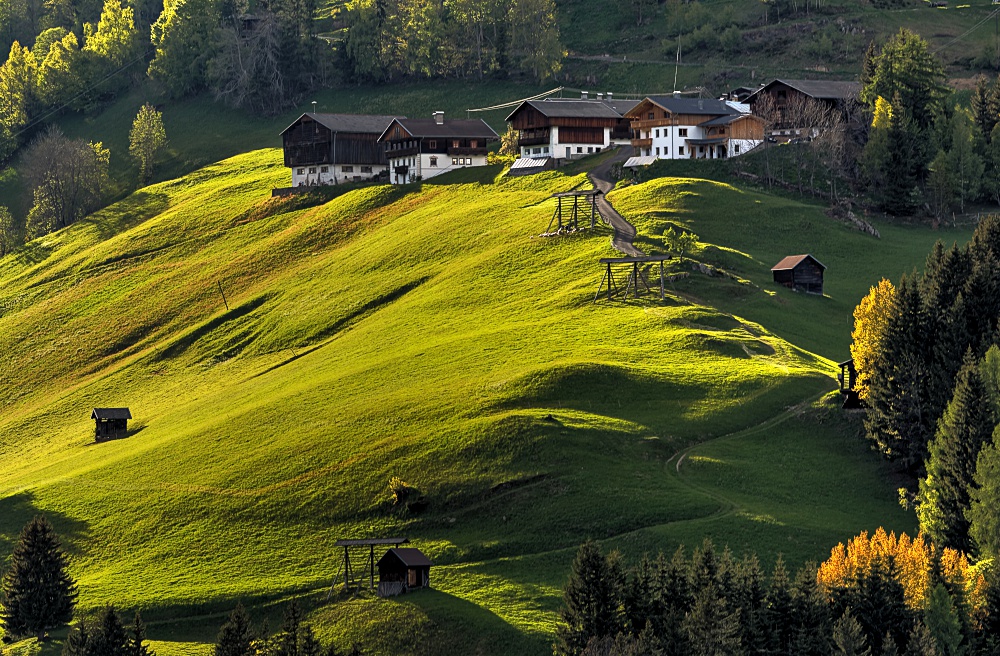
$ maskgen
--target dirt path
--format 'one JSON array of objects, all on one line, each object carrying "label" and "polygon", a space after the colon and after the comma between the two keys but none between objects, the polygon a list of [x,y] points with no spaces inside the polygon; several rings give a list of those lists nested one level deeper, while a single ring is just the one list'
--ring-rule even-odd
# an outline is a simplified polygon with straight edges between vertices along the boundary
[{"label": "dirt path", "polygon": [[610,169],[615,164],[624,162],[629,156],[625,148],[619,148],[615,156],[603,162],[587,174],[594,187],[603,192],[597,201],[598,210],[613,228],[614,232],[612,239],[613,247],[628,256],[641,256],[646,254],[633,245],[636,234],[636,229],[616,211],[606,198],[606,194],[613,190],[616,184],[610,175]]}]

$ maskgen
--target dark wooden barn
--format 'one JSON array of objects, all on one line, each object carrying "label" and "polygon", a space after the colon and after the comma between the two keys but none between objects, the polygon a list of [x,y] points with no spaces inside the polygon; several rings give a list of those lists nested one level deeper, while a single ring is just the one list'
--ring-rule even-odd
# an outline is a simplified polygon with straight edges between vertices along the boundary
[{"label": "dark wooden barn", "polygon": [[387,171],[388,163],[384,148],[377,139],[396,116],[305,113],[282,132],[285,166],[292,168],[292,187],[330,184],[371,179]]},{"label": "dark wooden barn", "polygon": [[771,269],[773,274],[774,282],[785,286],[797,291],[822,295],[825,266],[810,254],[785,257]]},{"label": "dark wooden barn", "polygon": [[102,441],[110,439],[122,438],[127,436],[127,421],[132,419],[129,408],[94,408],[91,417],[95,422],[95,441]]},{"label": "dark wooden barn", "polygon": [[840,385],[840,391],[844,398],[843,409],[857,409],[865,407],[864,403],[860,398],[857,388],[857,373],[853,359],[838,364],[841,370],[837,377]]},{"label": "dark wooden barn", "polygon": [[383,597],[398,595],[416,589],[429,587],[429,574],[432,563],[418,548],[393,548],[388,550],[378,562],[379,577],[378,594]]}]

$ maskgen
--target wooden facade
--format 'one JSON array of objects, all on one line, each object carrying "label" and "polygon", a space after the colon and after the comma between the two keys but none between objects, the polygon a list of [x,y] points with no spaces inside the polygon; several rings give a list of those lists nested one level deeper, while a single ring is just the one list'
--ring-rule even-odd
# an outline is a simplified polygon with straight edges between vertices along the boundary
[{"label": "wooden facade", "polygon": [[500,138],[483,120],[457,120],[445,121],[443,112],[435,112],[433,119],[394,119],[379,137],[379,142],[384,148],[389,162],[391,182],[401,184],[431,178],[457,168],[487,165],[488,144]]},{"label": "wooden facade", "polygon": [[826,267],[810,254],[805,255],[787,256],[772,268],[774,282],[790,288],[796,291],[822,295],[823,291],[824,273]]},{"label": "wooden facade", "polygon": [[294,186],[320,184],[335,184],[341,182],[371,179],[386,171],[388,163],[384,147],[377,142],[380,135],[395,117],[383,116],[349,115],[307,113],[302,115],[282,132],[284,159],[285,166],[292,169]]},{"label": "wooden facade", "polygon": [[758,89],[746,99],[753,113],[760,115],[764,106],[775,114],[769,117],[774,131],[785,136],[809,136],[800,131],[813,126],[801,125],[802,120],[797,109],[810,101],[817,102],[828,108],[842,113],[845,118],[849,118],[851,107],[859,102],[861,83],[848,81],[800,80],[784,80],[776,79]]},{"label": "wooden facade", "polygon": [[764,121],[720,100],[671,96],[648,96],[625,115],[631,122],[633,148],[637,156],[654,157],[658,159],[713,159],[739,156],[757,146],[764,138]]},{"label": "wooden facade", "polygon": [[558,160],[573,159],[597,152],[617,142],[627,142],[630,136],[630,125],[623,113],[635,105],[636,101],[604,99],[602,95],[601,99],[559,99],[531,100],[522,102],[506,119],[512,128],[518,131],[518,142],[521,158],[540,157],[551,157]]},{"label": "wooden facade", "polygon": [[838,363],[840,370],[838,377],[841,394],[844,396],[843,409],[859,409],[865,407],[864,403],[860,398],[857,388],[857,373],[853,359]]},{"label": "wooden facade", "polygon": [[132,417],[129,408],[94,408],[91,417],[95,422],[95,441],[99,442],[112,439],[124,438],[128,435],[127,423]]},{"label": "wooden facade", "polygon": [[417,548],[394,548],[388,550],[377,563],[379,574],[378,594],[383,597],[396,595],[422,588],[430,587],[430,569],[433,563]]}]

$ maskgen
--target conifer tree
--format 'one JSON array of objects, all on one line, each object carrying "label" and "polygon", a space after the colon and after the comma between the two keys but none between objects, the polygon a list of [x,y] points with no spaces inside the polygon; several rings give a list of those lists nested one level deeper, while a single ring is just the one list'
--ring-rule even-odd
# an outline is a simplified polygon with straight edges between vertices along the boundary
[{"label": "conifer tree", "polygon": [[688,649],[686,636],[681,626],[685,615],[693,602],[693,592],[690,580],[690,564],[687,559],[683,546],[679,546],[670,560],[665,559],[661,553],[657,560],[655,578],[653,585],[657,611],[651,615],[648,626],[659,644],[667,653],[685,653]]},{"label": "conifer tree", "polygon": [[113,606],[107,606],[99,618],[95,626],[91,628],[86,644],[86,652],[88,656],[133,656],[133,643]]},{"label": "conifer tree", "polygon": [[87,643],[89,638],[89,634],[86,622],[81,619],[73,629],[69,633],[62,649],[62,656],[87,656]]},{"label": "conifer tree", "polygon": [[978,456],[982,447],[990,442],[995,423],[994,413],[976,361],[969,351],[959,373],[953,398],[941,418],[937,434],[931,444],[926,477],[921,481],[917,501],[917,511],[922,530],[934,539],[939,546],[952,548],[966,552],[970,552],[969,521],[965,515],[971,504],[969,490],[975,483],[974,478]]},{"label": "conifer tree", "polygon": [[573,563],[571,575],[563,594],[564,607],[560,613],[563,624],[557,628],[556,654],[576,654],[583,650],[592,637],[615,636],[624,626],[622,614],[622,600],[623,574],[617,555],[604,556],[595,542],[589,540],[581,546]]},{"label": "conifer tree", "polygon": [[708,656],[736,656],[742,654],[740,630],[740,609],[731,610],[724,596],[720,594],[716,584],[709,583],[703,587],[697,589],[693,605],[684,618],[683,627],[687,637],[691,653]]},{"label": "conifer tree", "polygon": [[44,517],[35,517],[22,531],[10,559],[10,566],[3,576],[3,591],[2,622],[8,634],[14,636],[33,635],[41,639],[47,630],[68,623],[71,619],[77,596],[76,584],[66,571],[68,562],[53,528]]},{"label": "conifer tree", "polygon": [[876,559],[871,565],[870,569],[861,573],[854,585],[842,591],[846,598],[841,600],[841,605],[846,605],[854,611],[854,617],[863,627],[868,645],[877,644],[881,636],[890,633],[897,639],[905,638],[903,632],[915,619],[912,611],[907,607],[903,586],[898,580],[893,557]]},{"label": "conifer tree", "polygon": [[812,563],[801,568],[796,576],[791,589],[791,603],[790,622],[791,626],[790,653],[800,656],[826,656],[830,651],[830,640],[832,625],[829,606],[823,592],[817,584],[816,575],[817,567]]},{"label": "conifer tree", "polygon": [[879,656],[899,656],[897,644],[895,640],[890,633],[887,632],[883,638],[882,643],[882,649]]},{"label": "conifer tree", "polygon": [[992,86],[985,75],[979,75],[976,81],[976,86],[969,101],[975,124],[983,138],[987,141],[999,117],[995,114],[991,114],[992,94],[993,96]]},{"label": "conifer tree", "polygon": [[238,604],[229,617],[227,621],[220,629],[214,651],[214,656],[249,656],[253,654],[252,644],[256,637],[252,628],[249,616],[242,604]]},{"label": "conifer tree", "polygon": [[837,649],[837,654],[844,656],[870,656],[871,652],[861,625],[848,610],[835,622],[833,629],[833,641]]},{"label": "conifer tree", "polygon": [[791,612],[792,603],[790,582],[783,558],[779,555],[774,567],[770,581],[765,596],[765,606],[763,618],[768,638],[768,653],[787,653],[790,638]]},{"label": "conifer tree", "polygon": [[904,656],[940,656],[935,644],[934,639],[927,627],[921,622],[917,622],[913,627],[909,635],[907,646]]},{"label": "conifer tree", "polygon": [[[1000,557],[1000,451],[997,447],[998,432],[994,431],[992,440],[982,448],[979,455],[974,479],[975,483],[969,491],[970,499],[970,506],[966,513],[966,517],[969,523],[969,534],[978,551],[982,556],[995,558]],[[1000,632],[1000,614],[995,628]],[[991,593],[996,586],[992,585],[988,587]],[[1000,605],[995,610],[1000,613]]]},{"label": "conifer tree", "polygon": [[756,555],[749,555],[742,559],[735,570],[734,589],[730,599],[733,607],[739,610],[741,622],[741,642],[747,654],[759,654],[766,653],[768,646],[768,632],[766,624],[766,590],[759,561]]},{"label": "conifer tree", "polygon": [[924,623],[934,640],[939,656],[961,656],[964,652],[962,645],[963,638],[962,631],[962,624],[951,597],[943,584],[939,583],[932,588],[924,615]]},{"label": "conifer tree", "polygon": [[148,645],[145,642],[145,627],[142,621],[140,613],[137,610],[133,618],[132,633],[129,644],[129,656],[156,656],[148,649]]}]

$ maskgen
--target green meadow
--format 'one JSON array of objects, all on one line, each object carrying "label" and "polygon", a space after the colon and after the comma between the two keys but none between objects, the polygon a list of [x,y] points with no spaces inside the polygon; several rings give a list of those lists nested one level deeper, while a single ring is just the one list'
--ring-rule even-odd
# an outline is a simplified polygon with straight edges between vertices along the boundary
[{"label": "green meadow", "polygon": [[[0,261],[0,551],[7,552],[21,527],[35,513],[48,515],[66,542],[84,613],[109,604],[142,611],[159,656],[206,654],[225,616],[239,600],[275,627],[287,599],[300,597],[321,637],[342,647],[358,640],[374,654],[549,654],[563,586],[577,545],[590,536],[631,559],[711,538],[737,551],[756,550],[768,566],[780,553],[793,567],[825,557],[837,542],[878,526],[911,530],[916,519],[897,507],[892,477],[859,437],[858,422],[836,409],[834,363],[847,357],[852,309],[874,282],[920,266],[935,239],[965,241],[970,231],[881,225],[878,240],[827,217],[821,207],[705,180],[666,177],[614,191],[609,198],[638,227],[640,248],[663,252],[662,231],[674,224],[701,236],[692,258],[731,274],[710,277],[675,259],[665,294],[593,301],[602,272],[598,258],[615,255],[605,226],[558,238],[541,238],[554,209],[551,193],[589,186],[583,174],[554,172],[508,180],[497,167],[455,173],[421,185],[338,188],[325,197],[271,200],[270,189],[288,184],[279,149],[243,153],[147,188]],[[432,589],[390,600],[329,589],[341,566],[335,539],[404,534],[433,559]],[[826,297],[799,295],[770,282],[770,267],[784,255],[810,251],[828,267]],[[130,406],[134,419],[130,438],[94,444],[89,411],[94,407]],[[426,496],[428,508],[416,514],[392,506],[387,483],[397,475]],[[56,654],[60,635],[42,651]]]}]

